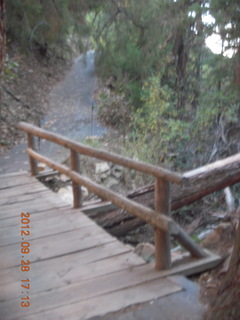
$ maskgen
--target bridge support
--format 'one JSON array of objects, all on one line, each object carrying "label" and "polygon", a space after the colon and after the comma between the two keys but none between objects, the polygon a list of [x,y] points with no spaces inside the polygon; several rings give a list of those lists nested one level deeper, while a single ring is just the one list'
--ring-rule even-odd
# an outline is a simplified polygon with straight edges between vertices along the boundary
[{"label": "bridge support", "polygon": [[[158,228],[154,228],[155,250],[155,268],[158,270],[166,270],[171,268],[171,263],[170,240],[170,236],[169,232],[162,231]],[[170,215],[170,184],[167,180],[156,178],[155,181],[155,209],[156,213],[161,214],[168,216]]]},{"label": "bridge support", "polygon": [[[34,176],[38,174],[37,162],[30,154],[29,156],[29,161],[30,165],[31,175]],[[30,133],[27,133],[28,148],[29,148],[33,150],[35,150],[34,136]]]},{"label": "bridge support", "polygon": [[[73,208],[80,208],[82,205],[82,198],[81,185],[80,185],[73,180],[72,181],[73,199]],[[79,156],[77,152],[71,149],[71,169],[76,172],[79,173],[80,169],[80,165]]]}]

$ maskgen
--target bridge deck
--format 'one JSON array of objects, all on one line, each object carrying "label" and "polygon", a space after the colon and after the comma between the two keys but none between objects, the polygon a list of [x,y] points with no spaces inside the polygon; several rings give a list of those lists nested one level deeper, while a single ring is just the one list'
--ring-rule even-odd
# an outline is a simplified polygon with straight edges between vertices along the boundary
[{"label": "bridge deck", "polygon": [[[70,208],[57,196],[34,178],[25,173],[0,175],[0,320],[54,320],[67,319],[72,320],[87,319],[123,309],[131,305],[149,301],[156,298],[165,296],[182,290],[181,286],[171,278],[164,277],[164,273],[155,271],[153,264],[147,264],[139,257],[134,254],[131,247],[123,244],[99,227],[79,210]],[[21,212],[30,214],[30,221],[27,225],[21,222]],[[21,302],[30,303],[30,307],[22,307]],[[29,242],[30,253],[23,249],[22,245],[27,247]],[[24,231],[29,229],[30,235]]]}]

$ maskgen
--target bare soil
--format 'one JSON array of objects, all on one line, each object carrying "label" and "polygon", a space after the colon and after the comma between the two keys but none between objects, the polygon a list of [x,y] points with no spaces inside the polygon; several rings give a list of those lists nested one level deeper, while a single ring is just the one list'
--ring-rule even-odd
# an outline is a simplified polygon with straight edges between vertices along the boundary
[{"label": "bare soil", "polygon": [[18,121],[26,121],[34,124],[38,124],[48,109],[48,103],[47,96],[51,89],[64,75],[69,69],[71,65],[71,62],[60,59],[50,60],[37,60],[35,56],[23,54],[15,47],[8,50],[5,75],[3,80],[2,97],[0,112],[0,155],[11,148],[22,140],[24,135],[17,128]]}]

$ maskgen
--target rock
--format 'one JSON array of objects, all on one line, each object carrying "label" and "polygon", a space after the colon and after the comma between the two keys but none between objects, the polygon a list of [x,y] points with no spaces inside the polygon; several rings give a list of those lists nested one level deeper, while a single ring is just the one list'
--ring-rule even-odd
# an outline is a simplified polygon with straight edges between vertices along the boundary
[{"label": "rock", "polygon": [[112,175],[116,178],[120,180],[123,176],[123,167],[122,167],[118,165],[114,165],[111,170]]},{"label": "rock", "polygon": [[110,189],[113,187],[118,185],[119,184],[119,180],[113,177],[109,177],[105,182],[106,183],[104,183],[107,188]]},{"label": "rock", "polygon": [[150,262],[154,261],[155,248],[152,244],[148,243],[141,243],[137,245],[134,251],[136,254],[143,258],[146,262]]},{"label": "rock", "polygon": [[101,182],[107,179],[109,175],[110,174],[104,173],[100,175],[100,182]]},{"label": "rock", "polygon": [[63,174],[60,175],[60,180],[63,182],[67,182],[71,180],[70,178]]},{"label": "rock", "polygon": [[[53,182],[54,181],[54,177],[50,176],[49,176],[45,178],[45,182]],[[55,177],[55,179],[56,179],[56,178]]]},{"label": "rock", "polygon": [[67,203],[72,205],[73,203],[73,197],[72,190],[69,190],[69,187],[68,189],[64,188],[60,188],[58,192],[58,194],[62,199],[64,201]]},{"label": "rock", "polygon": [[37,165],[38,171],[44,171],[46,168],[46,164],[39,162]]},{"label": "rock", "polygon": [[107,172],[110,171],[110,165],[106,162],[102,162],[100,163],[96,163],[95,166],[95,173],[98,174],[102,174]]},{"label": "rock", "polygon": [[81,186],[81,188],[83,199],[88,197],[89,196],[89,192],[88,189],[83,186]]}]

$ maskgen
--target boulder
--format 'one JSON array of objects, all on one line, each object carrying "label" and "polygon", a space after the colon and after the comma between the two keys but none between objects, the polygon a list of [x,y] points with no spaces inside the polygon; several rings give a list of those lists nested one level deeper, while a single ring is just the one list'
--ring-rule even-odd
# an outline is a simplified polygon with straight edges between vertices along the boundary
[{"label": "boulder", "polygon": [[46,164],[45,164],[41,162],[40,161],[37,165],[38,171],[40,172],[45,170],[46,168]]},{"label": "boulder", "polygon": [[119,180],[123,177],[123,167],[122,167],[118,165],[114,165],[111,170],[111,174],[116,178]]},{"label": "boulder", "polygon": [[60,180],[63,182],[67,182],[71,180],[70,178],[63,174],[60,175]]},{"label": "boulder", "polygon": [[72,190],[71,190],[64,188],[60,188],[58,192],[58,194],[62,199],[64,201],[67,203],[72,205],[73,203],[73,197]]},{"label": "boulder", "polygon": [[104,183],[107,188],[110,189],[114,187],[115,186],[119,185],[119,180],[111,176],[109,177],[108,177],[107,181],[106,179]]},{"label": "boulder", "polygon": [[137,245],[134,251],[136,254],[143,258],[146,262],[150,262],[154,261],[155,249],[155,248],[152,244],[148,243],[141,243]]},{"label": "boulder", "polygon": [[110,165],[106,162],[102,162],[100,163],[96,163],[95,166],[95,173],[98,175],[100,175],[109,171],[110,171],[111,167],[110,169]]}]

